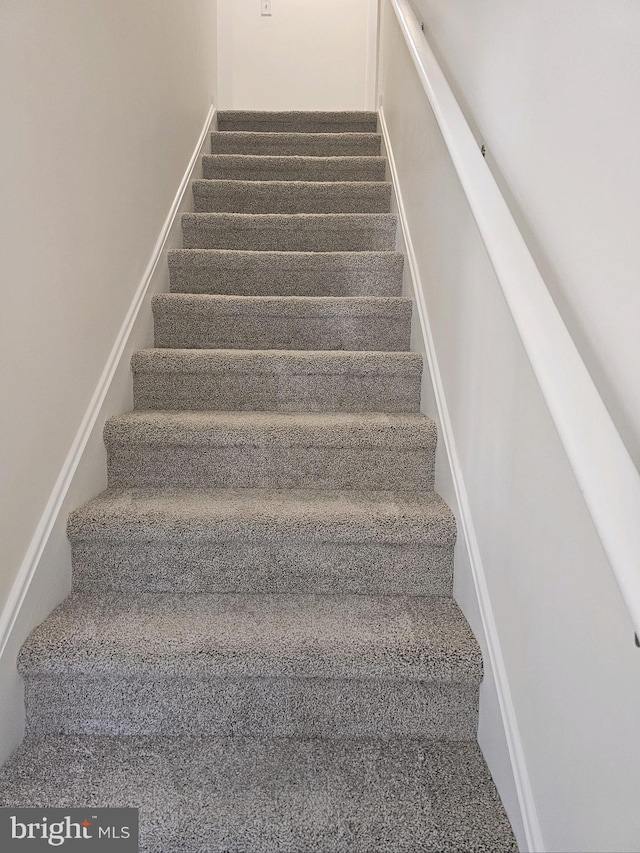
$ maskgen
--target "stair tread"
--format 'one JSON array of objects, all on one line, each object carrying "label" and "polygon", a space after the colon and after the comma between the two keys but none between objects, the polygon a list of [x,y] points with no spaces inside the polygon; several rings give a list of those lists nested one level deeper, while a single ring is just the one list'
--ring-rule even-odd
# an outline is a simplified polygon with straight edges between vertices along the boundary
[{"label": "stair tread", "polygon": [[290,181],[268,180],[260,180],[252,181],[237,179],[207,179],[203,178],[192,181],[192,188],[195,193],[202,194],[213,194],[223,188],[256,192],[268,190],[290,192],[304,190],[311,194],[323,194],[352,192],[358,194],[365,193],[369,191],[391,191],[391,183],[384,181],[312,181],[294,180]]},{"label": "stair tread", "polygon": [[211,134],[211,151],[218,153],[266,153],[273,152],[281,154],[339,154],[380,155],[381,135],[373,132],[327,132],[323,133],[309,132],[229,131],[216,131]]},{"label": "stair tread", "polygon": [[218,130],[211,133],[212,138],[246,139],[275,139],[285,141],[290,140],[327,140],[337,139],[370,141],[368,140],[381,141],[381,133],[373,132],[346,132],[342,131],[318,132],[290,131],[279,132],[267,131],[222,131]]},{"label": "stair tread", "polygon": [[198,212],[182,214],[182,222],[211,223],[219,227],[237,227],[256,228],[268,226],[274,226],[293,225],[302,226],[306,225],[338,228],[383,225],[397,225],[396,215],[389,213],[276,213],[254,214],[223,212]]},{"label": "stair tread", "polygon": [[281,165],[285,172],[287,167],[308,162],[312,164],[326,163],[331,164],[352,165],[360,163],[371,164],[386,164],[386,159],[379,155],[340,155],[336,156],[316,155],[285,155],[263,154],[212,154],[203,156],[203,163],[216,162],[243,163],[248,164],[254,161],[258,163],[267,163],[273,165]]},{"label": "stair tread", "polygon": [[339,297],[363,294],[400,295],[402,290],[403,255],[393,251],[309,252],[237,250],[221,249],[181,249],[168,252],[172,292],[226,293],[230,295],[330,295]]},{"label": "stair tread", "polygon": [[276,677],[469,681],[478,684],[482,676],[481,653],[468,625],[452,598],[435,596],[328,595],[294,594],[139,593],[135,596],[114,592],[75,592],[36,629],[22,647],[19,657],[20,672],[27,676],[75,672],[84,675],[152,673],[158,675],[222,677]]},{"label": "stair tread", "polygon": [[232,213],[201,212],[182,214],[183,241],[185,248],[216,248],[269,250],[306,250],[311,251],[342,250],[394,250],[397,218],[391,213]]},{"label": "stair tread", "polygon": [[253,447],[279,446],[368,447],[422,448],[434,446],[436,439],[436,427],[432,420],[421,414],[351,413],[301,413],[213,411],[135,411],[112,417],[107,421],[104,432],[105,442],[137,442],[228,446],[249,445]]},{"label": "stair tread", "polygon": [[402,297],[359,297],[243,296],[201,294],[160,294],[153,297],[152,304],[155,325],[154,343],[157,348],[213,348],[238,349],[320,350],[407,351],[410,345],[412,300]]},{"label": "stair tread", "polygon": [[395,251],[368,250],[364,251],[330,251],[320,252],[298,251],[269,251],[230,249],[173,249],[168,253],[169,263],[187,262],[205,267],[211,259],[225,261],[230,268],[243,267],[250,261],[257,264],[266,263],[277,268],[296,268],[303,271],[307,265],[316,266],[341,267],[349,264],[383,266],[394,263],[401,268],[403,259],[402,253]]},{"label": "stair tread", "polygon": [[358,411],[418,412],[423,357],[418,353],[394,350],[300,349],[207,349],[208,342],[200,349],[155,348],[134,353],[131,361],[134,378],[134,408],[174,410]]},{"label": "stair tread", "polygon": [[376,112],[348,111],[304,111],[300,110],[286,111],[225,110],[217,113],[218,129],[237,131],[269,131],[276,132],[291,131],[314,132],[354,131],[358,132],[363,131],[376,132],[378,118]]},{"label": "stair tread", "polygon": [[226,109],[218,111],[218,119],[227,120],[249,117],[275,120],[276,118],[287,117],[319,118],[328,119],[344,119],[348,118],[378,120],[376,111],[358,110],[263,110],[239,109]]},{"label": "stair tread", "polygon": [[312,850],[318,853],[389,853],[475,851],[516,853],[517,847],[478,746],[474,743],[355,739],[334,741],[238,738],[97,737],[83,736],[25,740],[0,775],[0,801],[1,805],[69,807],[81,803],[94,808],[126,804],[140,809],[141,851],[202,851],[204,842],[209,853],[290,850]]},{"label": "stair tread", "polygon": [[142,487],[108,489],[70,514],[67,533],[72,541],[100,536],[115,540],[157,539],[173,534],[200,540],[232,540],[235,536],[246,540],[279,542],[284,535],[303,541],[369,542],[450,544],[455,538],[455,520],[447,504],[434,492],[416,493],[401,491],[370,490],[231,488],[203,489]]},{"label": "stair tread", "polygon": [[280,213],[389,213],[391,205],[391,185],[385,182],[357,181],[290,181],[201,179],[192,182],[195,212]]},{"label": "stair tread", "polygon": [[344,181],[355,182],[359,180],[380,182],[385,180],[386,158],[375,155],[349,155],[325,156],[291,155],[229,154],[203,155],[203,178],[207,179],[239,177],[244,180],[249,180],[253,177],[263,181],[270,179],[284,181],[288,180],[309,182],[317,179],[323,183],[335,178]]},{"label": "stair tread", "polygon": [[150,348],[133,353],[132,366],[134,372],[170,371],[196,373],[227,372],[232,368],[239,372],[255,374],[276,371],[281,374],[331,375],[349,373],[360,375],[395,375],[399,373],[419,377],[422,371],[422,356],[415,352],[394,352],[326,350],[269,350],[175,349]]},{"label": "stair tread", "polygon": [[153,297],[154,311],[196,314],[214,311],[219,315],[242,316],[258,313],[262,316],[291,317],[331,317],[335,315],[361,317],[411,316],[412,300],[405,297],[333,297],[281,296],[277,295],[261,296],[243,296],[208,294],[159,294]]}]

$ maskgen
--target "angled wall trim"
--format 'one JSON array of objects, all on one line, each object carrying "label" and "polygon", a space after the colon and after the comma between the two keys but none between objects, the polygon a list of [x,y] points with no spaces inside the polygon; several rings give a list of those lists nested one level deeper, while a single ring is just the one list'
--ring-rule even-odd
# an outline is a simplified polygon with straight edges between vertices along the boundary
[{"label": "angled wall trim", "polygon": [[485,571],[472,517],[462,469],[459,459],[422,286],[420,272],[398,177],[393,148],[384,114],[384,108],[379,106],[379,121],[395,195],[399,222],[405,245],[405,254],[414,293],[414,299],[427,354],[428,365],[441,427],[441,438],[445,448],[459,510],[458,524],[468,556],[485,637],[488,660],[496,687],[505,738],[508,749],[528,850],[543,853],[545,849],[528,773],[521,739],[487,584]]}]

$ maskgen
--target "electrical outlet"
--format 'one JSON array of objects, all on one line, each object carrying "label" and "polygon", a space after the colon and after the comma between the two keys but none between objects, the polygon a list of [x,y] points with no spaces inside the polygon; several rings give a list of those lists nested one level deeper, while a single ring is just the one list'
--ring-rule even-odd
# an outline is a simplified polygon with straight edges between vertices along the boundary
[{"label": "electrical outlet", "polygon": [[272,12],[272,4],[271,0],[261,0],[261,16],[271,16]]}]

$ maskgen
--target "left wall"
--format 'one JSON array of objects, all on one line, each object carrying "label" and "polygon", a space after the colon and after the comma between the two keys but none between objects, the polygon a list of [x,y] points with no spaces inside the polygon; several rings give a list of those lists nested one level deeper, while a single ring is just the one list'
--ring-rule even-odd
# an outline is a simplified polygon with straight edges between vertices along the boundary
[{"label": "left wall", "polygon": [[[0,6],[0,264],[2,269],[0,324],[0,610],[5,641],[8,615],[18,579],[24,576],[44,514],[144,274],[210,109],[216,89],[216,0],[55,0],[4,0]],[[39,620],[69,591],[69,554],[58,529],[56,545],[39,560],[39,587],[23,615],[23,631]],[[0,672],[0,763],[22,735],[22,704],[14,668],[15,652],[8,648]],[[83,489],[98,491],[105,481],[105,457],[97,447],[92,449],[92,472]],[[86,500],[87,496],[72,486],[69,500]]]}]

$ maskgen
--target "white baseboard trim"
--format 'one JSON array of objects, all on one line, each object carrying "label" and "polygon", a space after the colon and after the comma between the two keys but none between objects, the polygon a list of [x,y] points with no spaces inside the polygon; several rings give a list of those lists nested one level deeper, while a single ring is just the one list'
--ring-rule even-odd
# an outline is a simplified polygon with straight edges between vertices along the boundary
[{"label": "white baseboard trim", "polygon": [[398,173],[383,107],[379,106],[379,121],[395,196],[399,222],[405,244],[407,261],[426,351],[428,364],[441,427],[441,437],[445,448],[458,505],[459,516],[458,521],[470,564],[490,667],[495,685],[509,757],[528,850],[537,853],[544,853],[545,848],[527,768],[521,739],[487,584],[483,563],[472,517],[470,505],[455,441],[421,280],[420,272],[398,177]]},{"label": "white baseboard trim", "polygon": [[[66,519],[61,516],[84,456],[97,430],[101,433],[102,427],[99,418],[104,419],[104,406],[117,373],[121,370],[128,376],[128,364],[123,363],[130,350],[129,344],[142,307],[145,303],[160,264],[166,262],[165,252],[170,236],[179,226],[179,216],[215,118],[216,110],[212,104],[208,112],[200,135],[141,279],[136,290],[92,397],[30,543],[6,602],[0,614],[0,672],[10,673],[15,664],[7,659],[8,652],[15,657],[16,645],[15,638],[16,628],[20,623],[22,636],[34,626],[29,614],[24,614],[25,604],[33,592],[32,588],[44,555],[54,532],[66,528]],[[0,731],[0,743],[5,740]],[[18,731],[15,724],[12,731]],[[9,705],[16,707],[15,701]]]}]

